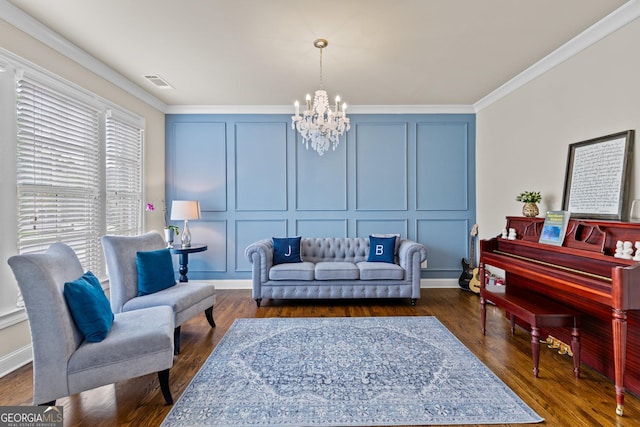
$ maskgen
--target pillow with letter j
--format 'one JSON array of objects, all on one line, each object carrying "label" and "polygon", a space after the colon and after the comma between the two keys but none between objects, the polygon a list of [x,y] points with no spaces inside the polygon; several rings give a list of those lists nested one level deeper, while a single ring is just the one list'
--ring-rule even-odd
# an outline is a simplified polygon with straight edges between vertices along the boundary
[{"label": "pillow with letter j", "polygon": [[302,262],[300,252],[301,236],[296,237],[286,238],[279,238],[273,237],[273,247],[274,245],[273,262],[274,265],[286,263],[297,263]]}]

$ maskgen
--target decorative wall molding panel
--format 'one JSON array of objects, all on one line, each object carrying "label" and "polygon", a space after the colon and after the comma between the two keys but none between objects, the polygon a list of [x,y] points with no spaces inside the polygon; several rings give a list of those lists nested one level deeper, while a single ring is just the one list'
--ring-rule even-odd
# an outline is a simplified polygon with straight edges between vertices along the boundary
[{"label": "decorative wall molding panel", "polygon": [[372,211],[389,210],[406,211],[408,207],[407,199],[408,161],[408,135],[406,122],[392,123],[358,123],[354,125],[356,142],[355,147],[356,210],[368,210]]},{"label": "decorative wall molding panel", "polygon": [[287,173],[289,165],[287,159],[287,131],[288,123],[276,122],[272,123],[237,123],[235,127],[235,180],[236,184],[235,193],[235,207],[237,211],[287,211],[287,191],[282,191],[287,188]]},{"label": "decorative wall molding panel", "polygon": [[348,221],[345,219],[301,219],[296,221],[296,232],[293,234],[312,238],[320,238],[332,236],[348,236]]},{"label": "decorative wall molding panel", "polygon": [[173,192],[173,196],[170,200],[199,200],[202,211],[227,211],[227,141],[226,122],[190,122],[188,123],[177,123],[170,128],[171,134],[166,137],[176,142],[174,146],[166,149],[167,179],[171,180]]},{"label": "decorative wall molding panel", "polygon": [[[469,141],[469,127],[467,121],[455,122],[417,123],[417,152],[415,157],[417,174],[416,205],[416,210],[445,211],[464,211],[469,208],[470,188],[473,188],[472,181],[475,171],[469,161],[473,160],[468,153]],[[444,185],[431,185],[440,180]],[[450,191],[453,187],[457,190],[454,195]],[[469,172],[474,172],[472,177]]]},{"label": "decorative wall molding panel", "polygon": [[468,257],[470,227],[475,221],[475,115],[469,114],[350,114],[352,127],[335,151],[330,150],[322,156],[306,148],[290,126],[290,115],[260,114],[248,115],[175,114],[166,116],[166,197],[168,202],[175,199],[195,199],[201,202],[202,220],[190,222],[193,242],[208,244],[209,250],[189,258],[189,277],[196,279],[239,280],[250,278],[250,265],[244,258],[244,248],[254,241],[278,236],[335,237],[365,237],[374,233],[396,233],[425,244],[428,250],[428,268],[422,271],[423,278],[452,279],[459,277],[461,257]]}]

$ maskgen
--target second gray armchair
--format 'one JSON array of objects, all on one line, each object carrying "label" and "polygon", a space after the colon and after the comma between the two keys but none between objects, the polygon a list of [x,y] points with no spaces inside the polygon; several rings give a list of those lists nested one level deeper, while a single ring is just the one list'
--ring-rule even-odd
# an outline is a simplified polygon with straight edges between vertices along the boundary
[{"label": "second gray armchair", "polygon": [[64,243],[53,243],[45,253],[10,256],[8,261],[23,295],[31,332],[33,348],[33,404],[53,406],[57,399],[116,382],[157,372],[161,389],[167,405],[173,402],[169,386],[169,370],[172,366],[174,346],[173,339],[174,320],[170,307],[162,306],[116,314],[110,330],[100,342],[92,342],[84,337],[70,308],[68,296],[64,290],[67,283],[82,277],[84,270],[73,249]]},{"label": "second gray armchair", "polygon": [[167,246],[163,238],[156,230],[137,236],[102,236],[101,241],[107,265],[110,284],[110,300],[112,309],[114,313],[130,311],[153,306],[166,305],[172,307],[175,317],[175,327],[174,336],[175,354],[179,354],[180,346],[180,326],[185,322],[203,311],[211,327],[215,327],[212,311],[215,300],[215,285],[204,282],[181,282],[162,290],[148,294],[139,296],[138,281],[137,253],[161,250]]}]

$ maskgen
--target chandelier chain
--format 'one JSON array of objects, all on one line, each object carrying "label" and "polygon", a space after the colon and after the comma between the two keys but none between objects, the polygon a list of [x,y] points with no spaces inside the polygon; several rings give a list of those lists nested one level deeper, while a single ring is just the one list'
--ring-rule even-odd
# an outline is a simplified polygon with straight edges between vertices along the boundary
[{"label": "chandelier chain", "polygon": [[321,46],[320,51],[320,88],[321,90],[324,89],[323,86],[323,59],[322,52],[323,54],[323,49]]}]

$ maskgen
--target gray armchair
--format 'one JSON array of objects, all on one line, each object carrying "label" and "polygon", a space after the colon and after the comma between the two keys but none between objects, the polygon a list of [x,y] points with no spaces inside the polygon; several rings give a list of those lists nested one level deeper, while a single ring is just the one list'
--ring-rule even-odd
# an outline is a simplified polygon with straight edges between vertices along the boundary
[{"label": "gray armchair", "polygon": [[215,327],[212,311],[215,300],[215,285],[209,283],[193,281],[177,283],[169,288],[148,295],[138,296],[138,274],[136,262],[136,252],[151,251],[165,248],[166,244],[162,236],[156,230],[137,236],[103,236],[101,240],[108,271],[110,283],[111,306],[114,313],[126,312],[143,308],[164,305],[170,306],[174,312],[175,320],[174,342],[176,355],[180,351],[180,326],[200,312],[204,312],[211,327]]},{"label": "gray armchair", "polygon": [[33,346],[33,364],[34,404],[55,405],[56,399],[115,382],[152,373],[158,372],[161,389],[167,404],[173,403],[169,387],[169,369],[173,364],[173,340],[174,318],[170,307],[155,307],[142,310],[116,314],[110,331],[102,342],[87,342],[75,325],[63,293],[65,283],[77,279],[85,273],[75,253],[67,244],[55,243],[43,254],[30,254],[11,256],[8,262],[14,273],[23,296],[30,326]]}]

